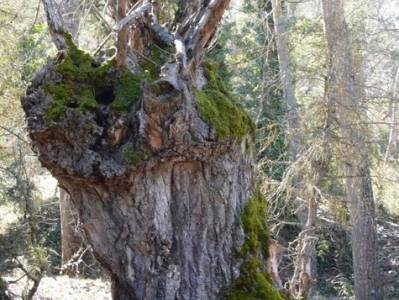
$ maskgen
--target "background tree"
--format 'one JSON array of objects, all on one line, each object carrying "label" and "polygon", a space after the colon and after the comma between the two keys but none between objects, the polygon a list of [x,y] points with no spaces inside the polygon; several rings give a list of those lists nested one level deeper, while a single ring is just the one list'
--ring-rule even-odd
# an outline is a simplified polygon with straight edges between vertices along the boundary
[{"label": "background tree", "polygon": [[364,136],[367,128],[361,123],[364,113],[361,108],[363,91],[359,79],[360,74],[356,72],[354,59],[351,47],[350,34],[345,19],[342,1],[323,1],[324,22],[329,61],[329,87],[328,97],[334,98],[343,146],[342,151],[347,193],[351,206],[352,244],[355,290],[356,299],[383,299],[379,281],[379,268],[377,258],[377,247],[373,190],[370,175],[370,165]]}]

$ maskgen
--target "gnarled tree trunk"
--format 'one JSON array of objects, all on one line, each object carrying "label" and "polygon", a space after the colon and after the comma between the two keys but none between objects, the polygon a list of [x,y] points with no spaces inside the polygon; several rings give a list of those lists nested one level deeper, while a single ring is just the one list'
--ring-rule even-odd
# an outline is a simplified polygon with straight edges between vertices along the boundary
[{"label": "gnarled tree trunk", "polygon": [[[151,19],[151,4],[145,1],[127,16],[119,19],[116,30],[125,29],[134,22],[145,22],[148,32],[144,35],[153,37],[144,53],[151,53],[152,43],[159,47],[176,45],[175,55],[166,59],[161,72],[159,65],[148,65],[149,59],[142,62],[139,56],[136,68],[143,71],[137,75],[113,60],[99,66],[95,60],[75,47],[63,29],[61,19],[51,0],[43,0],[52,37],[60,52],[35,78],[22,101],[33,146],[44,166],[48,168],[71,197],[78,211],[85,233],[97,259],[111,275],[113,299],[220,299],[239,275],[241,261],[236,257],[246,238],[239,218],[253,190],[253,162],[251,147],[254,126],[246,113],[231,98],[216,75],[212,66],[202,64],[202,58],[229,1],[212,1],[198,12],[197,22],[191,25],[184,39],[176,38]],[[265,257],[258,255],[260,269],[266,269]],[[117,62],[124,61],[122,53]]]},{"label": "gnarled tree trunk", "polygon": [[234,264],[232,256],[234,249],[238,249],[243,238],[237,218],[249,194],[249,189],[251,182],[249,161],[244,158],[240,146],[219,157],[209,157],[209,161],[184,159],[180,161],[168,158],[162,163],[155,164],[149,168],[144,166],[138,170],[129,172],[123,180],[111,180],[106,184],[91,184],[87,186],[78,181],[64,180],[66,189],[72,191],[72,197],[78,204],[85,231],[99,261],[111,274],[114,299],[216,299],[222,287],[228,287],[233,277]]},{"label": "gnarled tree trunk", "polygon": [[[48,99],[41,89],[45,81],[37,81],[38,85],[32,85],[24,101],[29,117],[29,126],[35,149],[39,152],[41,161],[58,179],[61,186],[69,192],[79,212],[85,233],[97,259],[111,274],[114,299],[216,299],[220,290],[228,286],[233,279],[235,264],[233,255],[239,248],[244,238],[240,223],[240,214],[250,194],[252,185],[252,160],[246,155],[245,146],[240,143],[219,143],[212,140],[208,126],[196,115],[187,118],[182,111],[183,95],[175,94],[168,104],[148,91],[144,91],[143,107],[128,116],[125,141],[119,148],[131,147],[132,141],[143,139],[154,154],[136,165],[128,157],[123,157],[123,150],[96,151],[95,146],[105,130],[97,122],[94,112],[84,116],[74,112],[60,124],[46,125],[33,110],[45,108],[33,105],[37,100],[44,104]],[[159,147],[156,151],[152,146]],[[163,122],[157,124],[157,119]]]}]

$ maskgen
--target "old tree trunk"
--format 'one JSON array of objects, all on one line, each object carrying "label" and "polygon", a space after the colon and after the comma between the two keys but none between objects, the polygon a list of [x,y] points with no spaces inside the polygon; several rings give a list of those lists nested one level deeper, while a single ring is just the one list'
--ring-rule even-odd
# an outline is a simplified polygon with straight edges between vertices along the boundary
[{"label": "old tree trunk", "polygon": [[[211,1],[199,10],[179,39],[155,22],[151,15],[152,8],[150,2],[144,1],[125,17],[120,18],[115,30],[127,30],[133,25],[142,29],[143,37],[141,53],[118,41],[118,50],[123,49],[116,58],[102,63],[76,48],[63,28],[62,20],[53,2],[49,0],[43,0],[51,34],[59,52],[36,76],[22,101],[33,146],[41,162],[59,180],[60,186],[69,193],[78,211],[85,233],[97,260],[111,274],[113,299],[213,299],[246,297],[261,299],[281,299],[271,284],[265,272],[268,236],[265,221],[265,203],[254,187],[252,153],[251,148],[254,126],[246,113],[232,98],[220,80],[213,65],[202,63],[204,54],[229,1]],[[121,60],[129,61],[129,68],[118,65]]]}]

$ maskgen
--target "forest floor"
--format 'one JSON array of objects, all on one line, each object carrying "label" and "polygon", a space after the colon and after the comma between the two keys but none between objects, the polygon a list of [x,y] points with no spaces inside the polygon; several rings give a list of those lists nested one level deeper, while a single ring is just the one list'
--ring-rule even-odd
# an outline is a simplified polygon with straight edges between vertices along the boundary
[{"label": "forest floor", "polygon": [[[106,281],[99,279],[94,279],[70,278],[66,276],[54,276],[52,277],[44,277],[40,283],[39,288],[34,297],[33,300],[84,300],[88,299],[99,300],[111,300],[110,288],[110,284]],[[9,286],[10,290],[17,295],[20,295],[26,287],[24,282],[21,281],[17,284]],[[18,299],[18,296],[15,298]]]},{"label": "forest floor", "polygon": [[383,281],[385,294],[392,299],[399,299],[399,222],[398,218],[394,218],[386,215],[377,219],[377,224],[379,252],[381,270]]}]

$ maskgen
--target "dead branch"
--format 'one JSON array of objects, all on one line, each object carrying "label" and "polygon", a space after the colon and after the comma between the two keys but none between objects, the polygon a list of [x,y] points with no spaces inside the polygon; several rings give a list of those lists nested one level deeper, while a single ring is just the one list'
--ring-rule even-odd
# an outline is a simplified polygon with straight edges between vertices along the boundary
[{"label": "dead branch", "polygon": [[93,13],[108,31],[111,31],[112,29],[112,27],[104,17],[101,13],[96,6],[91,7],[91,9]]},{"label": "dead branch", "polygon": [[200,11],[197,16],[197,22],[191,25],[189,32],[188,37],[185,43],[186,44],[188,59],[190,60],[189,63],[195,62],[194,66],[199,64],[204,51],[210,43],[213,38],[217,28],[218,23],[220,22],[226,9],[230,2],[230,0],[211,0],[209,4]]},{"label": "dead branch", "polygon": [[67,50],[68,47],[64,36],[66,32],[65,29],[62,17],[55,2],[52,0],[42,0],[46,16],[50,34],[54,43],[56,47],[59,51],[63,50]]},{"label": "dead branch", "polygon": [[[136,21],[136,20],[142,16],[146,13],[150,13],[151,9],[151,4],[147,2],[146,2],[138,6],[137,7],[126,15],[126,12],[119,11],[124,15],[124,16],[120,18],[118,22],[114,25],[113,30],[117,32],[124,30],[129,26],[133,25]],[[123,2],[125,0],[123,0],[119,2],[123,5],[122,1]]]},{"label": "dead branch", "polygon": [[[116,65],[117,69],[120,70],[125,66],[125,64],[127,53],[128,31],[128,29],[124,26],[120,26],[119,30],[117,30],[118,34],[117,40],[117,44]],[[126,16],[126,0],[118,0],[117,4],[118,6],[117,11],[117,15],[119,22],[123,22],[122,21]]]},{"label": "dead branch", "polygon": [[90,247],[84,247],[82,244],[79,249],[76,253],[73,254],[69,261],[62,265],[61,269],[60,267],[60,272],[63,274],[70,273],[79,275],[80,265],[84,263],[84,257],[86,253],[90,250]]},{"label": "dead branch", "polygon": [[269,257],[267,261],[267,267],[268,271],[270,274],[274,284],[276,285],[279,290],[281,290],[284,288],[281,280],[279,274],[278,267],[279,269],[280,253],[281,253],[279,244],[276,240],[270,239],[269,244]]}]

